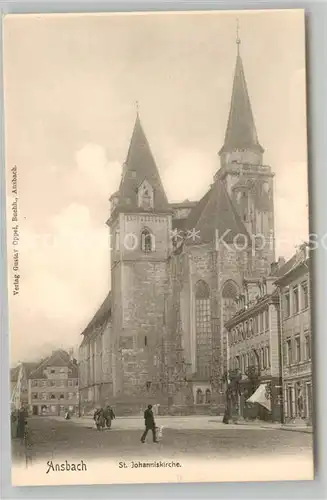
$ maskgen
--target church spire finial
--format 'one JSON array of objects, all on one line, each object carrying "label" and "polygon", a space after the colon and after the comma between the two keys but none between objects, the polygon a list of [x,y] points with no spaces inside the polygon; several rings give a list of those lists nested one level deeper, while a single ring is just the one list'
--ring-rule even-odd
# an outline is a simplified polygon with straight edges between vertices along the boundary
[{"label": "church spire finial", "polygon": [[239,20],[237,17],[236,22],[236,39],[237,49],[239,53],[239,47],[241,43],[240,35],[239,31],[240,32]]},{"label": "church spire finial", "polygon": [[135,102],[136,109],[136,113],[138,117],[139,115],[139,102],[137,99]]},{"label": "church spire finial", "polygon": [[242,60],[239,49],[241,43],[239,29],[239,21],[237,18],[236,31],[237,54],[234,77],[230,109],[225,137],[224,144],[220,151],[220,155],[225,152],[244,151],[250,151],[262,154],[264,151],[259,142],[254,121],[250,100],[247,88]]}]

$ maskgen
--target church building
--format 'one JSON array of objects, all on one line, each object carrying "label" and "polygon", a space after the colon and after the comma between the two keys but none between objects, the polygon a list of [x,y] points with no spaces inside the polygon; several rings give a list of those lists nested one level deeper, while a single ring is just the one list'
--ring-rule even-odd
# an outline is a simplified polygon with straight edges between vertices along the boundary
[{"label": "church building", "polygon": [[237,38],[237,55],[229,114],[224,142],[219,152],[220,165],[208,190],[199,202],[169,203],[139,115],[137,116],[118,191],[111,196],[111,211],[107,223],[111,238],[111,290],[101,307],[84,331],[80,351],[80,387],[81,405],[86,408],[109,402],[116,407],[117,414],[140,412],[147,403],[159,404],[162,412],[185,414],[224,411],[224,375],[227,369],[227,337],[224,325],[236,312],[236,299],[241,292],[245,280],[267,276],[275,259],[274,234],[273,172],[263,161],[264,150],[259,141],[246,82],[240,50],[240,40]]}]

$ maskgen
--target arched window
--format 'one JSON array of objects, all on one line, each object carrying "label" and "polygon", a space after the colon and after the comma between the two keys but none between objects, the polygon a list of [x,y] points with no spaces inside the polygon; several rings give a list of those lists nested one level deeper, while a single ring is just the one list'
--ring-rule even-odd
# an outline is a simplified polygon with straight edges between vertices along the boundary
[{"label": "arched window", "polygon": [[201,389],[199,389],[201,388],[197,389],[196,396],[196,404],[203,404],[203,394]]},{"label": "arched window", "polygon": [[148,253],[154,251],[154,235],[149,231],[150,230],[146,228],[142,231],[141,236],[141,247],[143,252]]},{"label": "arched window", "polygon": [[212,342],[211,319],[210,288],[205,281],[201,280],[197,282],[195,289],[195,302],[196,324],[196,341],[197,363],[197,368],[198,376],[204,380],[207,380],[210,372],[212,357]]},{"label": "arched window", "polygon": [[147,340],[147,336],[145,336],[144,339],[144,345],[147,346],[148,344]]},{"label": "arched window", "polygon": [[207,388],[205,395],[205,402],[206,404],[210,404],[211,402],[211,391],[208,389]]},{"label": "arched window", "polygon": [[51,398],[49,399],[56,399],[56,396],[53,394],[51,394]]}]

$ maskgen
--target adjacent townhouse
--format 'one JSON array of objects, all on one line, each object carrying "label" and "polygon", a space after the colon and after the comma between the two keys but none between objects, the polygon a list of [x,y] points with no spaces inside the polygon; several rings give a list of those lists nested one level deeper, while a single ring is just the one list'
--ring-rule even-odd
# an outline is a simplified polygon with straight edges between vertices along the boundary
[{"label": "adjacent townhouse", "polygon": [[[239,395],[238,410],[240,418],[253,418],[258,417],[264,419],[281,420],[281,374],[280,365],[281,359],[279,326],[280,322],[279,313],[279,296],[274,285],[275,275],[278,267],[275,263],[271,268],[271,275],[265,278],[253,278],[244,280],[242,293],[237,297],[237,313],[226,323],[227,337],[227,345],[228,371],[229,377],[234,373],[239,373]],[[279,261],[281,265],[285,261]]]},{"label": "adjacent townhouse", "polygon": [[312,380],[312,346],[310,284],[310,272],[311,262],[309,254],[309,248],[306,244],[301,246],[294,256],[287,262],[280,276],[275,283],[278,288],[282,322],[281,323],[282,363],[284,402],[284,414],[286,422],[304,420],[311,424],[312,418],[313,399]]},{"label": "adjacent townhouse", "polygon": [[35,415],[64,415],[67,410],[74,414],[79,415],[79,389],[77,361],[70,354],[63,350],[59,349],[51,353],[51,355],[39,363],[37,367],[29,374],[28,381],[28,405],[30,414]]}]

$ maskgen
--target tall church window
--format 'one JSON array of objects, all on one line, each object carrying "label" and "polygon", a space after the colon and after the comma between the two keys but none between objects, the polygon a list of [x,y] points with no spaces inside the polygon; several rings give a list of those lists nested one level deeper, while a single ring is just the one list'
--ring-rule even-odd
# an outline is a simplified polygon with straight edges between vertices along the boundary
[{"label": "tall church window", "polygon": [[154,236],[147,228],[143,230],[141,234],[141,247],[143,252],[148,253],[154,251]]},{"label": "tall church window", "polygon": [[223,315],[224,323],[230,319],[236,314],[237,308],[236,298],[238,294],[238,288],[235,282],[231,280],[227,280],[224,285],[222,291]]},{"label": "tall church window", "polygon": [[205,281],[201,280],[196,285],[195,295],[196,303],[196,336],[197,358],[197,368],[198,374],[201,378],[206,379],[208,378],[208,367],[211,366],[212,346],[211,315],[210,292],[209,287]]}]

